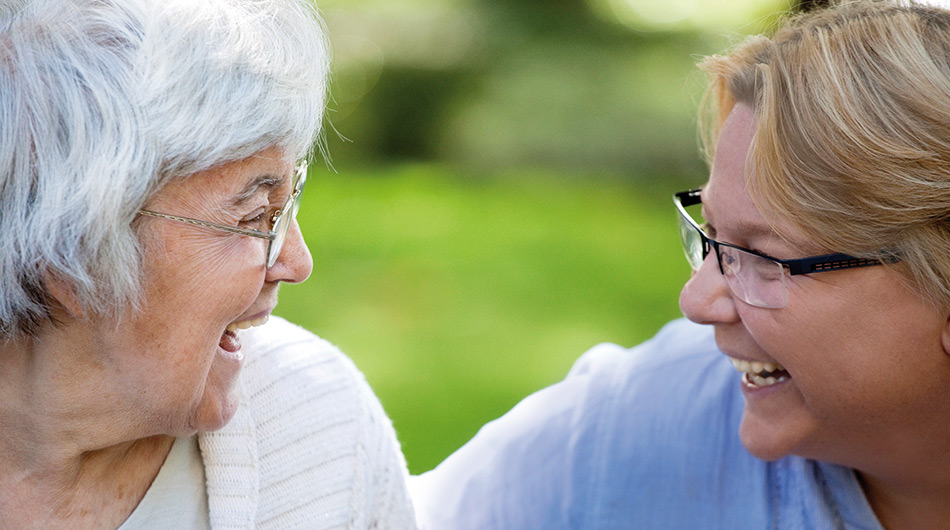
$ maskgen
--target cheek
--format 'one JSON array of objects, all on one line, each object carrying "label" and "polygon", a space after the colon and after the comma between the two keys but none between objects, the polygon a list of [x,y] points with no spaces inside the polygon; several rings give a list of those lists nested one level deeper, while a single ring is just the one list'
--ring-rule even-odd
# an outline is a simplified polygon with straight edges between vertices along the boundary
[{"label": "cheek", "polygon": [[251,306],[260,295],[265,279],[263,267],[237,266],[234,262],[216,261],[191,275],[182,285],[188,285],[187,292],[188,302],[184,305],[198,316],[203,315],[219,315],[211,325],[226,324],[237,318]]},{"label": "cheek", "polygon": [[177,262],[182,269],[188,268],[191,274],[212,273],[212,269],[234,265],[249,266],[264,264],[268,242],[263,239],[235,234],[225,234],[196,228],[187,231],[165,241],[163,249],[166,257],[171,261]]},{"label": "cheek", "polygon": [[743,321],[750,333],[766,352],[787,368],[804,400],[817,416],[836,416],[842,413],[870,417],[907,412],[913,403],[921,407],[927,399],[925,387],[935,378],[923,375],[945,372],[948,361],[940,340],[942,327],[945,323],[933,309],[913,293],[889,283],[882,283],[867,291],[858,285],[846,297],[841,290],[826,291],[808,300],[794,299],[786,309],[770,312],[744,311]]},{"label": "cheek", "polygon": [[166,248],[160,259],[151,259],[146,266],[146,294],[147,312],[157,320],[169,320],[172,328],[197,330],[207,327],[218,329],[236,318],[252,304],[261,292],[265,281],[264,252],[261,248],[264,241],[238,236],[233,238],[180,238]]},{"label": "cheek", "polygon": [[238,235],[222,235],[215,233],[206,233],[199,229],[168,239],[160,250],[164,263],[160,266],[173,278],[172,282],[199,285],[203,284],[214,285],[251,274],[258,273],[263,279],[267,240]]}]

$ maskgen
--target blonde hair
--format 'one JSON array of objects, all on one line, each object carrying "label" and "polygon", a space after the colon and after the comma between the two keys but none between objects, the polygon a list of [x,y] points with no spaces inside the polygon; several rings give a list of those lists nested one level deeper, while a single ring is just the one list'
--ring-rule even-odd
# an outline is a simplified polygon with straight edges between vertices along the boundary
[{"label": "blonde hair", "polygon": [[757,205],[791,221],[820,248],[867,258],[899,257],[903,271],[923,295],[942,308],[950,308],[950,12],[906,2],[886,1],[839,2],[829,9],[793,16],[771,37],[752,37],[726,56],[707,57],[699,66],[712,77],[705,99],[705,148],[708,156],[726,116],[737,102],[754,108],[756,127],[749,159],[753,167],[747,187]]}]

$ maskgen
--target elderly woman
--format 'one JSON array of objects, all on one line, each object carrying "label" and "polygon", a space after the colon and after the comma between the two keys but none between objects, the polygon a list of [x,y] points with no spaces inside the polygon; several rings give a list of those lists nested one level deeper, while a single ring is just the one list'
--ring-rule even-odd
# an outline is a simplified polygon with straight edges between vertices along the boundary
[{"label": "elderly woman", "polygon": [[329,344],[278,318],[269,320],[281,282],[302,282],[313,266],[295,219],[306,177],[305,159],[321,128],[328,63],[323,27],[305,0],[34,0],[0,6],[0,225],[5,239],[0,257],[0,456],[0,528],[86,529],[145,528],[413,528],[415,523],[405,487],[405,467],[392,428],[374,396],[352,364]]},{"label": "elderly woman", "polygon": [[710,145],[715,145],[709,181],[703,188],[675,195],[685,253],[695,272],[682,291],[680,305],[689,321],[672,323],[653,340],[631,351],[605,345],[586,354],[564,382],[530,397],[415,485],[421,511],[435,528],[920,529],[950,528],[950,12],[904,2],[853,2],[790,19],[774,36],[749,39],[727,56],[709,58],[701,64],[713,79],[708,96]]}]

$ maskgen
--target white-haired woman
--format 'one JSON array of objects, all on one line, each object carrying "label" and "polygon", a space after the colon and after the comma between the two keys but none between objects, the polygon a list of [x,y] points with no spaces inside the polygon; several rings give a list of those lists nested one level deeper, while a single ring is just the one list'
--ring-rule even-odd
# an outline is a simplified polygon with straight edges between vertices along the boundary
[{"label": "white-haired woman", "polygon": [[0,264],[0,528],[412,528],[415,524],[405,489],[405,466],[389,421],[355,367],[332,346],[284,320],[270,319],[280,282],[303,282],[313,263],[294,219],[306,178],[305,160],[320,131],[329,62],[325,34],[313,7],[302,0],[34,0],[0,6],[0,222],[5,238]]}]

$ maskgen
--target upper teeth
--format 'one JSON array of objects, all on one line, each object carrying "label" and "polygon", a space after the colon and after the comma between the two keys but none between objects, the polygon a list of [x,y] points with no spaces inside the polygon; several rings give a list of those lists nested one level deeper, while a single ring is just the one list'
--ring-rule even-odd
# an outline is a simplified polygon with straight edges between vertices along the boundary
[{"label": "upper teeth", "polygon": [[737,371],[743,373],[743,381],[750,386],[766,386],[788,379],[787,372],[776,376],[776,372],[785,372],[784,367],[776,363],[768,362],[751,361],[736,359],[730,357],[730,360]]},{"label": "upper teeth", "polygon": [[730,360],[737,371],[747,373],[776,372],[774,371],[784,370],[784,367],[776,363],[768,362],[750,361],[730,358]]},{"label": "upper teeth", "polygon": [[267,322],[269,317],[267,314],[259,318],[237,322],[229,324],[226,329],[233,332],[239,329],[248,329],[248,328],[262,325]]}]

